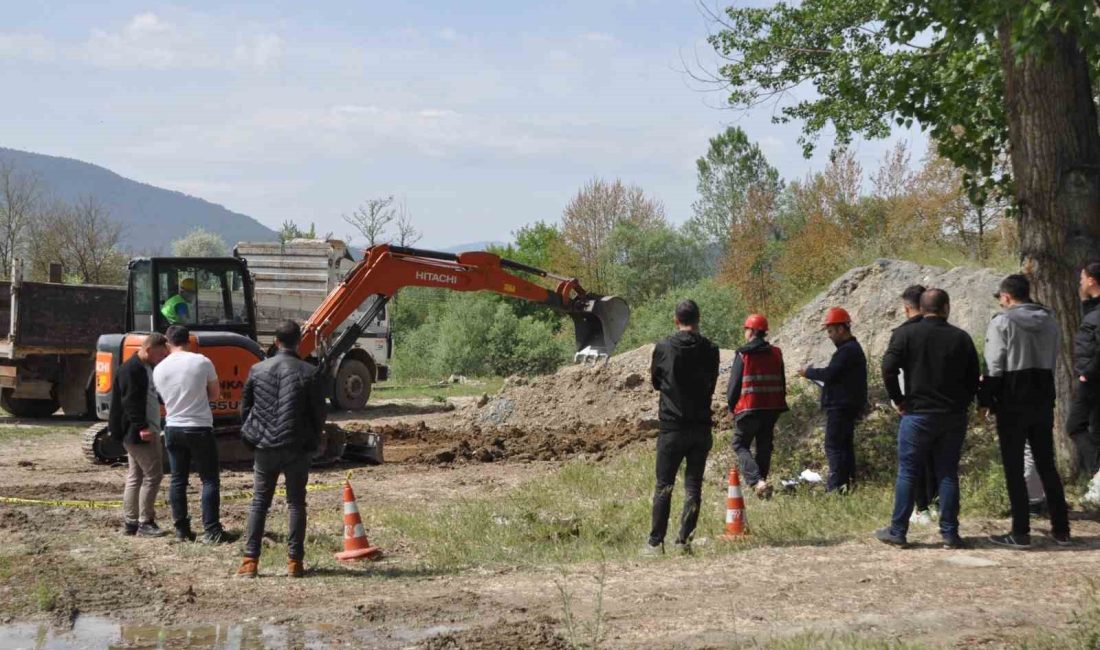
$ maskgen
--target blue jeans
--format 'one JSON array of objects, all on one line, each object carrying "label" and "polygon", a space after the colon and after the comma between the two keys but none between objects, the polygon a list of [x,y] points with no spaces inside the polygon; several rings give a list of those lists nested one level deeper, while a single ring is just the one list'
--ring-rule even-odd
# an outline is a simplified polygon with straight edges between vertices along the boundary
[{"label": "blue jeans", "polygon": [[946,537],[957,535],[959,526],[958,520],[960,505],[958,467],[967,424],[967,413],[910,413],[902,416],[898,436],[898,473],[891,527],[892,534],[905,538],[918,490],[924,489],[923,471],[930,457],[939,489],[940,509],[940,533]]},{"label": "blue jeans", "polygon": [[220,507],[220,487],[219,464],[216,440],[212,428],[166,427],[165,438],[171,472],[168,497],[176,529],[191,531],[187,500],[187,487],[192,468],[196,470],[202,482],[201,503],[203,527],[206,533],[212,534],[221,530],[219,511]]}]

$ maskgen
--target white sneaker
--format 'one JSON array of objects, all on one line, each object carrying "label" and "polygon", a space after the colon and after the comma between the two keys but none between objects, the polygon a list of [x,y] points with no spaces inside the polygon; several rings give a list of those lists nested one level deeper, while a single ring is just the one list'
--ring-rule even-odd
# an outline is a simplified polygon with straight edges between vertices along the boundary
[{"label": "white sneaker", "polygon": [[1091,508],[1100,508],[1100,485],[1096,485],[1090,484],[1090,488],[1082,498],[1081,501],[1082,505]]},{"label": "white sneaker", "polygon": [[933,522],[932,518],[927,510],[922,511],[914,510],[910,518],[910,524],[921,526],[927,526],[932,524]]}]

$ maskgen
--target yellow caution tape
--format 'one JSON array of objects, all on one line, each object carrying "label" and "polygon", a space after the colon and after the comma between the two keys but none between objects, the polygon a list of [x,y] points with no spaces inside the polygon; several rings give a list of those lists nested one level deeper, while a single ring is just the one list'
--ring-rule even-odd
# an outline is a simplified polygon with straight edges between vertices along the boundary
[{"label": "yellow caution tape", "polygon": [[[122,508],[122,500],[64,500],[34,499],[0,496],[0,504],[54,507],[85,508]],[[309,484],[305,487],[307,492],[318,492],[339,489],[344,484],[338,483],[330,484]],[[239,501],[251,499],[254,494],[251,490],[222,496],[221,501]],[[277,488],[276,496],[285,497],[286,493],[285,488]],[[156,505],[162,507],[168,505],[166,500],[157,500]]]}]

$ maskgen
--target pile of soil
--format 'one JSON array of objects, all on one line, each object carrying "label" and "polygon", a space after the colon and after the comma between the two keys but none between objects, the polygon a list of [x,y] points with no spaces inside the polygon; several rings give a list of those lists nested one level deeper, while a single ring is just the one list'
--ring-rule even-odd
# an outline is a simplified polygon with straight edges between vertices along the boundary
[{"label": "pile of soil", "polygon": [[525,648],[531,650],[567,650],[572,647],[565,639],[554,630],[554,622],[546,616],[532,621],[521,621],[511,622],[499,621],[495,624],[463,631],[438,635],[417,646],[418,650],[487,650],[501,648]]}]

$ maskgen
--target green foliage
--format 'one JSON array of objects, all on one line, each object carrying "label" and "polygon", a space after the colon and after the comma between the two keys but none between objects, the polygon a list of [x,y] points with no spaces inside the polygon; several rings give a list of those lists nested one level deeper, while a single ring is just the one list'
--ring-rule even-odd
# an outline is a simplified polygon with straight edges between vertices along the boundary
[{"label": "green foliage", "polygon": [[308,230],[302,228],[292,221],[288,220],[283,222],[278,233],[279,240],[282,245],[294,239],[313,239],[317,238],[315,224],[311,222]]},{"label": "green foliage", "polygon": [[713,279],[704,279],[696,282],[671,289],[655,299],[632,306],[631,322],[619,344],[619,351],[630,350],[644,344],[651,343],[671,333],[673,328],[673,314],[677,303],[682,299],[691,298],[699,304],[701,313],[701,332],[719,346],[725,348],[735,348],[741,344],[742,324],[745,314],[735,291]]},{"label": "green foliage", "polygon": [[630,222],[620,222],[614,226],[601,253],[603,267],[607,269],[607,292],[621,296],[631,304],[640,304],[664,294],[672,287],[690,283],[704,277],[704,252],[696,240],[662,223],[649,227],[642,227]]},{"label": "green foliage", "polygon": [[173,255],[179,257],[224,257],[228,255],[228,249],[223,239],[217,234],[198,228],[184,237],[172,243]]}]

